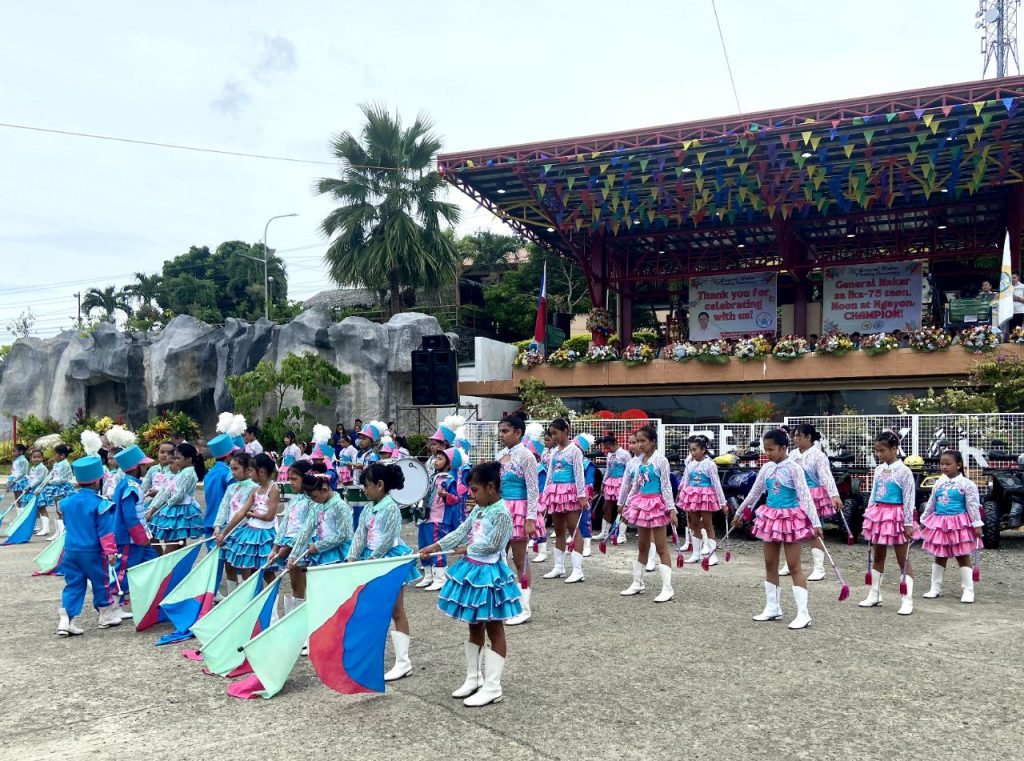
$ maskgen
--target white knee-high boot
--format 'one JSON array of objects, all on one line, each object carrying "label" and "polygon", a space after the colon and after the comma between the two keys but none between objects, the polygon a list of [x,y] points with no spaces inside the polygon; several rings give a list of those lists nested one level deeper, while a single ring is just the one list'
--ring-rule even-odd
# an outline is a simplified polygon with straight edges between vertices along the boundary
[{"label": "white knee-high boot", "polygon": [[944,567],[936,563],[932,563],[931,568],[931,583],[929,591],[923,594],[923,598],[929,599],[933,599],[941,596],[943,584]]},{"label": "white knee-high boot", "polygon": [[812,546],[811,551],[813,566],[811,573],[807,577],[807,581],[818,581],[823,580],[826,576],[824,567],[825,555],[824,550]]}]

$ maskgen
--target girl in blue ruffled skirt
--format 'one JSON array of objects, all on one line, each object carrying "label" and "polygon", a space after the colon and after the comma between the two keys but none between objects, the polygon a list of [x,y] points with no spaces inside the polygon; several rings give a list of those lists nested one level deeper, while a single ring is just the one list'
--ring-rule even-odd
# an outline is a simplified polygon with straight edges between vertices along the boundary
[{"label": "girl in blue ruffled skirt", "polygon": [[[502,701],[501,679],[507,650],[503,621],[521,614],[520,593],[516,575],[504,561],[505,549],[512,535],[514,521],[501,496],[501,466],[496,462],[485,462],[474,467],[469,476],[469,486],[477,505],[459,527],[436,543],[419,551],[423,561],[433,552],[444,551],[467,556],[449,568],[447,580],[439,593],[438,607],[444,614],[469,624],[469,641],[465,644],[467,675],[464,684],[451,694],[456,698],[465,698],[463,704],[472,708]],[[491,649],[485,649],[485,636],[490,641]]]},{"label": "girl in blue ruffled skirt", "polygon": [[[274,479],[277,471],[273,458],[264,453],[259,453],[252,458],[252,469],[256,485],[242,509],[230,520],[225,533],[231,535],[231,541],[224,544],[225,562],[237,570],[243,580],[247,579],[253,572],[265,565],[273,547],[276,534],[275,519],[280,499],[280,490]],[[273,572],[267,571],[265,575],[268,583],[273,577]],[[245,522],[235,530],[236,524]]]}]

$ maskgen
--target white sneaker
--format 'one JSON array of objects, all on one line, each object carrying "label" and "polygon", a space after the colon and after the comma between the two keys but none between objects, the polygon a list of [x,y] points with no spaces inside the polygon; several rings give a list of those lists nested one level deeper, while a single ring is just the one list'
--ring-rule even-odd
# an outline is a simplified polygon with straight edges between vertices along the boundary
[{"label": "white sneaker", "polygon": [[808,591],[805,587],[793,586],[793,593],[797,608],[797,617],[789,624],[788,628],[792,630],[796,630],[805,628],[811,625],[811,618],[808,611]]},{"label": "white sneaker", "polygon": [[960,601],[967,604],[974,603],[975,599],[975,594],[973,576],[973,567],[960,567],[962,590]]},{"label": "white sneaker", "polygon": [[658,571],[661,578],[662,586],[660,593],[656,597],[654,603],[662,603],[670,601],[674,598],[674,590],[671,583],[672,571],[670,566],[663,564],[658,564]]},{"label": "white sneaker", "polygon": [[433,580],[430,585],[424,591],[431,592],[436,592],[442,589],[447,578],[446,570],[442,567],[434,568],[433,575]]},{"label": "white sneaker", "polygon": [[762,613],[753,617],[754,621],[760,622],[775,621],[782,617],[782,612],[780,602],[780,587],[765,580],[764,585],[766,600],[766,604]]},{"label": "white sneaker", "polygon": [[432,578],[433,566],[427,566],[422,569],[423,577],[413,586],[416,588],[422,589],[430,586],[432,582]]},{"label": "white sneaker", "polygon": [[819,581],[825,579],[826,575],[824,567],[825,554],[824,551],[816,547],[812,547],[811,551],[813,566],[811,573],[807,577],[807,581]]},{"label": "white sneaker", "polygon": [[880,589],[882,581],[882,574],[872,568],[871,573],[872,583],[867,598],[858,603],[859,607],[872,607],[880,605],[882,601],[882,597]]},{"label": "white sneaker", "polygon": [[571,554],[571,558],[572,570],[568,578],[565,579],[565,583],[570,584],[585,581],[585,577],[583,572],[582,565],[583,558],[582,554],[574,550]]},{"label": "white sneaker", "polygon": [[905,577],[905,581],[907,589],[907,594],[901,597],[901,605],[897,612],[900,615],[910,615],[914,612],[913,595],[913,578],[909,575]]},{"label": "white sneaker", "polygon": [[619,593],[623,596],[633,596],[645,593],[645,583],[643,578],[644,570],[644,565],[639,562],[634,560],[632,566],[632,584],[624,590]]},{"label": "white sneaker", "polygon": [[946,568],[936,563],[932,563],[931,570],[931,583],[929,591],[923,593],[923,598],[928,599],[934,599],[941,596],[943,584],[943,575]]}]

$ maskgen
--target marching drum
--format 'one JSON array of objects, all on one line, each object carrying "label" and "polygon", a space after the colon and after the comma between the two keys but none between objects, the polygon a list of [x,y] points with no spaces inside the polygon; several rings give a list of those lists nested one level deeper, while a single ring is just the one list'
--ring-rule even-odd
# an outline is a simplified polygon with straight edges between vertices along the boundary
[{"label": "marching drum", "polygon": [[419,503],[427,494],[429,487],[429,479],[425,466],[415,459],[411,458],[403,458],[393,463],[402,469],[405,479],[404,485],[401,489],[391,490],[390,495],[399,506],[407,507]]}]

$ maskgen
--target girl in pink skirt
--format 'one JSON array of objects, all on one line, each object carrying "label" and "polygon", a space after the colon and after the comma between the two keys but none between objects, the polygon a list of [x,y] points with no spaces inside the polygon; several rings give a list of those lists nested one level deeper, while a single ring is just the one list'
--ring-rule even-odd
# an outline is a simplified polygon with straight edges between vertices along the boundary
[{"label": "girl in pink skirt", "polygon": [[874,447],[876,458],[882,462],[874,471],[872,491],[864,517],[862,533],[869,543],[875,545],[871,572],[871,586],[867,598],[859,603],[859,607],[876,607],[882,602],[881,587],[888,546],[892,546],[900,567],[906,566],[906,595],[902,596],[901,606],[897,612],[901,615],[913,614],[913,582],[910,565],[907,559],[909,544],[915,534],[914,515],[916,486],[913,474],[899,457],[900,437],[892,431],[885,431],[876,436]]},{"label": "girl in pink skirt", "polygon": [[[527,541],[535,536],[538,514],[539,499],[537,461],[534,455],[523,443],[526,426],[525,421],[517,415],[502,417],[498,427],[499,439],[505,448],[497,456],[501,471],[500,495],[512,517],[512,532],[509,544],[511,548],[519,586],[519,595],[522,611],[506,620],[507,625],[517,625],[528,622],[531,617],[530,599],[532,592],[529,567],[527,563]],[[526,586],[522,586],[522,580],[526,580]]]},{"label": "girl in pink skirt", "polygon": [[975,483],[967,478],[962,455],[958,450],[946,450],[941,454],[939,464],[943,475],[934,488],[922,515],[924,551],[934,556],[931,572],[931,589],[922,596],[928,599],[938,598],[942,593],[943,576],[948,558],[955,557],[959,566],[961,579],[961,603],[974,603],[974,586],[971,556],[982,534],[983,521],[981,516],[979,492]]},{"label": "girl in pink skirt", "polygon": [[794,598],[797,608],[797,616],[789,625],[789,629],[803,629],[811,624],[808,608],[808,593],[801,563],[801,543],[821,534],[820,522],[801,467],[788,458],[789,439],[785,432],[775,429],[767,432],[762,439],[768,461],[759,471],[755,484],[739,508],[732,522],[734,527],[750,519],[754,507],[762,495],[767,494],[767,504],[758,510],[753,534],[764,541],[766,607],[761,614],[753,617],[753,621],[773,621],[781,618],[779,575],[779,556],[784,552],[792,577]]},{"label": "girl in pink skirt", "polygon": [[623,514],[627,521],[638,528],[638,559],[633,562],[633,579],[631,585],[620,593],[623,597],[641,594],[646,590],[643,577],[652,541],[659,559],[658,570],[662,583],[662,590],[655,599],[656,604],[674,599],[674,592],[671,581],[671,568],[665,527],[669,524],[677,525],[677,512],[673,503],[668,460],[656,450],[657,436],[654,427],[645,425],[636,431],[637,445],[641,456],[635,474],[631,480],[630,491],[624,503]]},{"label": "girl in pink skirt", "polygon": [[602,494],[604,502],[602,521],[602,531],[595,537],[599,542],[606,540],[616,513],[618,509],[618,499],[626,467],[633,456],[620,445],[614,434],[608,434],[597,441],[606,458],[606,466],[602,481]]},{"label": "girl in pink skirt", "polygon": [[[797,449],[790,454],[791,459],[801,466],[820,519],[829,518],[842,508],[842,504],[827,455],[816,442],[820,441],[821,435],[812,424],[803,423],[796,426],[793,435],[793,441]],[[825,553],[820,539],[812,542],[811,552],[813,564],[812,572],[808,577],[808,581],[818,581],[824,579],[826,575],[824,567]]]},{"label": "girl in pink skirt", "polygon": [[708,565],[717,565],[718,561],[716,553],[717,546],[715,530],[713,526],[713,513],[726,507],[726,501],[715,463],[708,453],[709,439],[702,435],[693,435],[688,440],[690,457],[687,461],[677,503],[679,508],[685,511],[692,536],[693,553],[686,561],[692,563],[700,562],[702,555],[709,555]]},{"label": "girl in pink skirt", "polygon": [[[617,504],[625,506],[628,497],[641,459],[637,444],[636,431],[629,435],[628,448],[630,458],[626,465],[619,489]],[[627,537],[627,517],[620,508],[620,524],[614,544],[625,544]]]},{"label": "girl in pink skirt", "polygon": [[[545,487],[540,499],[540,503],[546,514],[552,518],[555,534],[554,566],[543,578],[549,579],[562,577],[565,572],[564,560],[567,535],[576,537],[580,514],[588,505],[584,472],[584,459],[581,451],[570,439],[568,422],[560,418],[551,422],[548,429],[554,446],[550,456]],[[572,571],[565,583],[577,583],[585,580],[582,566],[583,558],[582,552],[574,548],[571,552]]]}]

